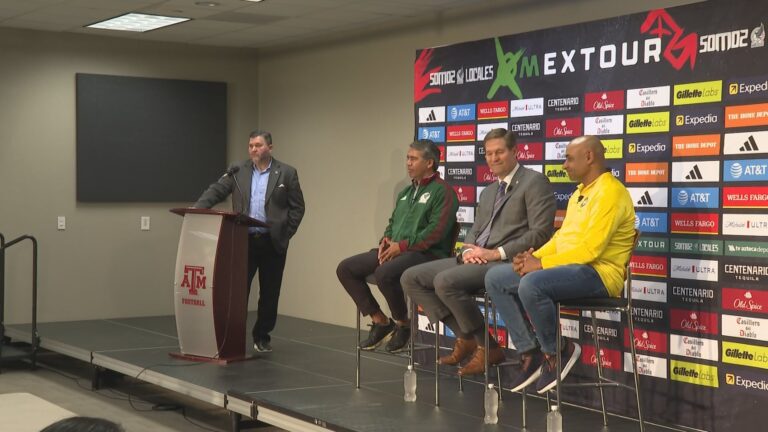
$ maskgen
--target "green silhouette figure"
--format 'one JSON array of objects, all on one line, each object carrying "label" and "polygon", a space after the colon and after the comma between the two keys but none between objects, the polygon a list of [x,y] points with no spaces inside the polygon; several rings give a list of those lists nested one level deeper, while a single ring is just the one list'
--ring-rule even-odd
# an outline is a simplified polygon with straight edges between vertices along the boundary
[{"label": "green silhouette figure", "polygon": [[518,63],[525,51],[524,47],[513,53],[505,53],[502,48],[499,39],[495,37],[496,51],[498,64],[496,77],[487,95],[487,99],[492,99],[501,86],[508,88],[518,99],[522,99],[522,93],[516,81],[518,70]]}]

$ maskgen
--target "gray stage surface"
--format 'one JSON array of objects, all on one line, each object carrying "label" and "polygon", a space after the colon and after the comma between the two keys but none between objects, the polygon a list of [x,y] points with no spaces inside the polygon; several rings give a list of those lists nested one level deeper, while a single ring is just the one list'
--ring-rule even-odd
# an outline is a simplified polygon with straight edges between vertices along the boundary
[{"label": "gray stage surface", "polygon": [[[348,328],[280,315],[273,337],[274,353],[258,354],[249,349],[252,359],[223,366],[209,363],[195,363],[171,358],[168,353],[178,349],[174,316],[149,317],[46,323],[38,325],[41,347],[184,394],[229,410],[234,418],[249,417],[289,430],[310,431],[345,430],[376,432],[391,431],[521,431],[521,395],[504,391],[499,413],[499,424],[490,426],[483,425],[483,387],[480,382],[465,381],[464,392],[458,392],[458,381],[448,368],[441,378],[440,407],[434,405],[434,376],[431,364],[418,366],[418,399],[416,403],[403,402],[403,374],[407,361],[403,358],[377,353],[363,353],[361,389],[355,389],[355,330]],[[640,430],[636,421],[609,416],[609,427],[603,429],[600,413],[566,405],[563,410],[565,429],[571,432],[619,432]],[[528,396],[527,432],[545,432],[546,401]],[[6,334],[16,340],[30,342],[30,327],[26,325],[9,325]],[[646,425],[649,432],[665,431],[670,429]],[[251,313],[248,324],[249,329],[255,317]],[[618,390],[606,390],[607,398]]]}]

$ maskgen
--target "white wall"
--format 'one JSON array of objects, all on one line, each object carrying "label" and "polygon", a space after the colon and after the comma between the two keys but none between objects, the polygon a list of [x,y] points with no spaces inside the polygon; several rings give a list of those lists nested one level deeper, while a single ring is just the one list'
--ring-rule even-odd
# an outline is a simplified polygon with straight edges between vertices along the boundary
[{"label": "white wall", "polygon": [[[39,320],[47,321],[162,314],[172,314],[173,270],[181,218],[168,212],[168,208],[190,203],[128,204],[85,204],[76,202],[75,139],[75,72],[135,76],[220,81],[228,82],[228,149],[231,156],[246,148],[248,131],[255,127],[258,118],[257,57],[255,52],[231,49],[196,48],[177,44],[164,44],[56,33],[0,29],[0,191],[0,231],[9,239],[25,233],[35,235],[40,243]],[[29,322],[31,306],[31,246],[15,246],[7,252],[6,301],[6,322]],[[150,232],[139,232],[139,217],[151,216],[152,228]],[[67,231],[56,231],[56,218],[59,214],[67,217]]]},{"label": "white wall", "polygon": [[338,282],[334,270],[341,259],[375,246],[386,225],[396,192],[405,185],[404,154],[413,136],[413,62],[416,49],[601,19],[661,7],[684,4],[691,1],[653,1],[637,2],[607,0],[534,2],[485,15],[467,15],[454,19],[437,19],[410,30],[400,29],[368,37],[352,37],[348,40],[286,53],[282,52],[262,56],[259,64],[260,124],[273,132],[279,157],[297,166],[308,206],[305,219],[291,246],[281,302],[281,313],[343,325],[354,325],[354,305]]},{"label": "white wall", "polygon": [[[385,227],[396,192],[405,185],[404,152],[413,135],[412,102],[413,58],[416,49],[599,19],[660,7],[689,3],[685,0],[651,0],[644,2],[604,0],[526,2],[503,11],[436,19],[408,29],[403,28],[297,50],[285,50],[258,58],[253,51],[215,48],[198,48],[177,44],[151,43],[70,34],[0,29],[0,231],[10,238],[29,232],[40,240],[40,321],[172,314],[172,282],[180,219],[166,209],[190,203],[132,204],[80,204],[75,198],[75,72],[151,77],[225,81],[229,84],[228,161],[245,159],[248,131],[257,126],[273,131],[276,157],[298,168],[307,204],[306,217],[290,248],[280,310],[284,314],[344,325],[354,325],[354,306],[335,278],[335,269],[340,259],[373,246]],[[6,275],[6,323],[29,321],[30,247],[21,245],[8,253]],[[152,217],[152,231],[139,232],[139,216]],[[55,230],[57,215],[67,216],[67,231]]]}]

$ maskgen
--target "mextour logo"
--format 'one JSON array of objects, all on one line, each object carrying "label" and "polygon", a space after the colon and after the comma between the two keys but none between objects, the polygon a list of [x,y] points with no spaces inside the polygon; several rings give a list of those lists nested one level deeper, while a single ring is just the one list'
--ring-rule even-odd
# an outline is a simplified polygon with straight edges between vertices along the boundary
[{"label": "mextour logo", "polygon": [[183,278],[180,286],[189,290],[189,295],[198,296],[198,290],[207,288],[206,283],[207,278],[206,276],[204,267],[200,266],[184,265],[184,271]]},{"label": "mextour logo", "polygon": [[498,73],[487,94],[485,99],[493,99],[499,90],[506,89],[518,99],[523,99],[523,94],[517,81],[519,79],[529,78],[533,76],[539,76],[539,69],[538,60],[536,55],[528,56],[524,55],[525,51],[524,47],[513,52],[505,52],[498,37],[494,38],[498,65],[497,68]]},{"label": "mextour logo", "polygon": [[664,46],[663,57],[677,70],[681,70],[687,63],[692,71],[695,67],[698,50],[697,42],[698,38],[697,33],[686,33],[684,28],[680,27],[667,11],[663,9],[657,9],[649,12],[645,20],[642,24],[640,28],[641,33],[646,34],[646,33],[661,39]]}]

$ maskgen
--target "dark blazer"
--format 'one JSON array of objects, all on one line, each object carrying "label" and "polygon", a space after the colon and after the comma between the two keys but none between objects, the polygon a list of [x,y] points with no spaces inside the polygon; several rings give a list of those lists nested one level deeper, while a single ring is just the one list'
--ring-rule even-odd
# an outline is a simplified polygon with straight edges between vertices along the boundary
[{"label": "dark blazer", "polygon": [[[290,239],[296,233],[305,211],[305,204],[296,169],[273,158],[266,191],[265,201],[266,221],[269,225],[269,231],[273,245],[278,253],[286,253]],[[249,159],[235,165],[239,167],[238,172],[234,174],[242,191],[238,191],[232,176],[225,176],[209,186],[193,206],[197,208],[210,208],[223,201],[232,193],[233,212],[249,215],[250,210],[251,186],[253,171],[253,162]]]},{"label": "dark blazer", "polygon": [[[493,221],[489,237],[485,247],[489,249],[503,248],[508,260],[518,253],[532,248],[537,249],[550,239],[554,230],[554,220],[556,209],[556,201],[548,179],[543,174],[521,166],[511,180],[511,183],[503,199],[501,208]],[[485,188],[481,194],[474,223],[465,239],[465,243],[472,244],[490,221],[499,184],[498,181]]]}]

